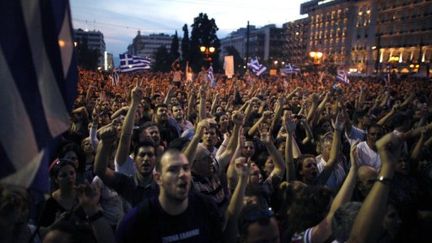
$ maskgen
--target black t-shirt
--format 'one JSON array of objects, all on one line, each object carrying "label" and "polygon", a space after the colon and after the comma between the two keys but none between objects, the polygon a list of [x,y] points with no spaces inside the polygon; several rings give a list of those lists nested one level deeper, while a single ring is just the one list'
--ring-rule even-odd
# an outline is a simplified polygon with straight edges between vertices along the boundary
[{"label": "black t-shirt", "polygon": [[222,219],[218,217],[216,207],[212,201],[204,196],[193,193],[189,197],[189,204],[187,209],[182,214],[174,216],[167,214],[161,207],[157,198],[153,198],[144,202],[137,207],[131,210],[124,218],[118,228],[116,234],[116,239],[118,243],[125,242],[191,242],[197,243],[202,242],[222,242]]}]

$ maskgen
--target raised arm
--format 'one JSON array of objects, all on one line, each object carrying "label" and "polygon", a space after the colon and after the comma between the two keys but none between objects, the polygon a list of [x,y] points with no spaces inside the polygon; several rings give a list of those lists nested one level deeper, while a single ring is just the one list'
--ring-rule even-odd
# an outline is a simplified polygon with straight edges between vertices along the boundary
[{"label": "raised arm", "polygon": [[382,162],[381,170],[378,178],[368,195],[364,201],[360,210],[354,222],[348,242],[375,242],[377,239],[385,213],[386,213],[387,201],[390,190],[390,182],[393,178],[395,165],[400,156],[402,140],[393,133],[388,133],[376,142],[376,146]]},{"label": "raised arm", "polygon": [[317,225],[312,228],[311,242],[318,243],[324,242],[330,237],[332,233],[331,224],[334,214],[339,207],[344,204],[350,201],[356,183],[357,177],[357,171],[358,167],[357,163],[357,149],[356,151],[357,144],[352,144],[350,153],[351,163],[351,167],[349,172],[343,184],[337,194],[332,203],[329,211],[324,219]]},{"label": "raised arm", "polygon": [[220,166],[219,167],[219,174],[225,174],[226,170],[227,167],[236,149],[240,135],[240,131],[243,125],[244,119],[244,114],[238,111],[233,113],[232,118],[232,122],[234,123],[234,127],[228,143],[228,145],[223,154],[220,156],[219,161]]},{"label": "raised arm", "polygon": [[192,164],[195,159],[197,146],[203,135],[204,131],[204,129],[208,127],[208,122],[206,119],[201,121],[197,124],[197,126],[196,130],[192,139],[184,150],[184,154],[188,160],[189,161],[190,161],[192,167]]},{"label": "raised arm", "polygon": [[262,114],[262,115],[249,130],[248,133],[249,136],[253,136],[259,128],[261,123],[262,123],[268,120],[271,116],[271,111],[264,111]]},{"label": "raised arm", "polygon": [[234,167],[239,179],[237,183],[234,191],[231,197],[228,207],[226,211],[226,217],[224,229],[224,236],[225,242],[235,242],[238,234],[238,229],[237,224],[240,212],[243,206],[243,201],[245,193],[248,177],[249,176],[250,160],[249,158],[247,162],[245,157],[239,157],[234,162]]},{"label": "raised arm", "polygon": [[391,112],[389,112],[377,122],[378,125],[383,126],[392,119],[397,112],[400,108],[400,106],[396,104],[395,104],[390,111]]},{"label": "raised arm", "polygon": [[274,168],[270,175],[268,176],[270,177],[279,176],[277,177],[283,178],[285,170],[285,163],[282,155],[276,147],[272,141],[270,131],[266,132],[260,132],[261,137],[260,138],[267,150],[274,163]]},{"label": "raised arm", "polygon": [[342,113],[339,113],[336,118],[336,120],[334,126],[333,138],[330,153],[329,159],[324,167],[323,171],[319,175],[317,180],[318,184],[322,185],[326,183],[334,168],[337,162],[337,158],[340,152],[342,131],[344,130],[344,119]]},{"label": "raised arm", "polygon": [[284,115],[283,119],[283,123],[284,127],[287,132],[286,142],[285,147],[285,151],[286,173],[286,178],[288,182],[292,181],[296,179],[295,173],[295,169],[293,155],[293,149],[292,145],[293,137],[294,134],[296,129],[296,125],[294,121],[291,118],[288,112],[285,112]]},{"label": "raised arm", "polygon": [[207,118],[206,115],[206,93],[205,88],[201,84],[199,91],[200,96],[199,111],[199,121],[200,121]]},{"label": "raised arm", "polygon": [[137,110],[138,105],[142,98],[142,90],[138,86],[138,82],[137,80],[136,85],[131,92],[131,102],[127,113],[124,120],[118,145],[115,157],[118,165],[119,166],[123,165],[126,162],[130,149],[131,140],[134,123],[135,114]]},{"label": "raised arm", "polygon": [[[280,121],[283,113],[283,107],[285,103],[285,98],[282,96],[278,98],[277,104],[275,110],[274,116],[271,122],[270,129],[269,131],[273,134],[274,134],[274,130],[276,126]],[[276,132],[277,134],[277,131]]]},{"label": "raised arm", "polygon": [[213,103],[212,101],[211,112],[210,110],[211,115],[215,115],[217,107],[219,100],[219,93],[216,93],[214,96]]},{"label": "raised arm", "polygon": [[117,132],[113,126],[110,124],[100,129],[99,134],[101,139],[97,147],[95,159],[94,169],[94,173],[99,177],[100,177],[105,184],[109,184],[114,178],[114,171],[108,167],[109,162],[109,158],[112,152],[113,145],[117,137]]}]

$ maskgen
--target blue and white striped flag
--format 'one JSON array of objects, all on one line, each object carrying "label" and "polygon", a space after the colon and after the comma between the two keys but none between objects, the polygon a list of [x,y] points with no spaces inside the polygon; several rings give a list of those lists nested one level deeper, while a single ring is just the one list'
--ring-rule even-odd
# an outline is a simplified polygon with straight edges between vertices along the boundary
[{"label": "blue and white striped flag", "polygon": [[345,70],[340,69],[338,70],[337,71],[336,80],[341,81],[339,82],[343,82],[347,84],[351,83],[350,82],[350,79],[349,81],[347,74]]},{"label": "blue and white striped flag", "polygon": [[247,65],[252,71],[254,73],[258,76],[259,76],[267,70],[267,68],[263,65],[261,63],[260,65],[257,57],[256,57],[252,59],[251,60]]},{"label": "blue and white striped flag", "polygon": [[142,57],[126,54],[120,54],[120,71],[122,72],[126,72],[140,70],[147,70],[151,68],[151,60],[147,57]]},{"label": "blue and white striped flag", "polygon": [[116,69],[114,69],[112,74],[109,77],[113,86],[116,85],[117,85],[121,82],[120,81],[119,75]]},{"label": "blue and white striped flag", "polygon": [[211,65],[208,70],[208,72],[207,76],[210,81],[210,87],[214,87],[216,86],[216,82],[213,71],[213,67]]},{"label": "blue and white striped flag", "polygon": [[36,0],[34,1],[0,1],[2,32],[0,36],[0,165],[0,179],[2,183],[18,185],[45,192],[49,191],[48,163],[51,159],[55,144],[55,139],[70,127],[70,114],[76,94],[77,70],[75,59],[69,1],[65,0]]},{"label": "blue and white striped flag", "polygon": [[296,74],[301,72],[300,68],[296,66],[291,64],[287,64],[285,67],[280,69],[282,75],[285,74]]}]

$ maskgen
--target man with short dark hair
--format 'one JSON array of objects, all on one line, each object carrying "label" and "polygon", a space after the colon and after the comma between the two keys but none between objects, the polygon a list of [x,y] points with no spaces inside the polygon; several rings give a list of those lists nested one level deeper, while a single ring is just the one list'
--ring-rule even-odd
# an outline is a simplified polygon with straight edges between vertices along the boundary
[{"label": "man with short dark hair", "polygon": [[376,146],[375,144],[378,139],[382,137],[384,133],[383,128],[379,125],[371,125],[368,129],[367,134],[366,141],[360,142],[357,146],[358,153],[359,159],[359,165],[365,165],[373,167],[377,172],[380,170],[381,166],[381,160],[378,153],[377,152]]},{"label": "man with short dark hair", "polygon": [[101,141],[98,146],[95,161],[94,170],[95,174],[101,178],[105,185],[116,191],[127,201],[133,206],[136,205],[145,199],[157,195],[158,188],[153,181],[153,177],[152,173],[156,162],[156,149],[154,143],[150,140],[145,140],[136,145],[133,154],[133,160],[135,164],[135,174],[131,177],[125,175],[114,171],[107,167],[109,155],[112,153],[113,144],[116,139],[116,131],[112,126],[108,126],[101,129],[100,134]]},{"label": "man with short dark hair", "polygon": [[176,242],[180,241],[195,242],[222,242],[222,220],[218,216],[216,207],[212,201],[196,193],[190,193],[192,178],[190,165],[185,155],[176,150],[168,150],[163,155],[160,162],[156,165],[155,179],[160,188],[159,196],[145,201],[138,207],[131,210],[119,226],[116,235],[117,242]]},{"label": "man with short dark hair", "polygon": [[265,208],[260,208],[257,204],[252,204],[244,207],[240,214],[238,226],[239,226],[240,240],[239,242],[243,243],[262,242],[272,242],[276,243],[280,242],[280,235],[277,221],[275,217],[273,216],[273,212]]},{"label": "man with short dark hair", "polygon": [[156,111],[155,118],[154,120],[158,127],[159,128],[161,140],[167,145],[170,142],[179,137],[179,134],[177,130],[174,126],[169,123],[168,108],[169,107],[165,104],[161,104],[156,107]]}]

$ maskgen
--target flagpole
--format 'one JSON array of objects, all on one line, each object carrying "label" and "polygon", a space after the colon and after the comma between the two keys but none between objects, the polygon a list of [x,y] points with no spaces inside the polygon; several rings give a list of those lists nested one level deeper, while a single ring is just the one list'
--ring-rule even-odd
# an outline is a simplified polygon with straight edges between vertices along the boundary
[{"label": "flagpole", "polygon": [[248,62],[249,56],[249,36],[250,32],[249,21],[247,21],[247,31],[246,46],[246,63]]}]

